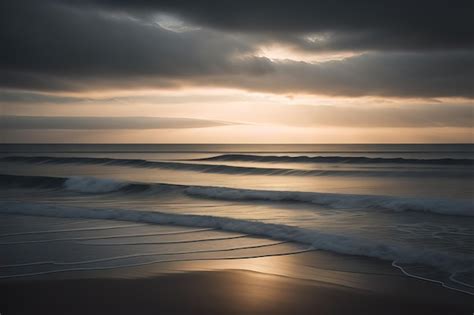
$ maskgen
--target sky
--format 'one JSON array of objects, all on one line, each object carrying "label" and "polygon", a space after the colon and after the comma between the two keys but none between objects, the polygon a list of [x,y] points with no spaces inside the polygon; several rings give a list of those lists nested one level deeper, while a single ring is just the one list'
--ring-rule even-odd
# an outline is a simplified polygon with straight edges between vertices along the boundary
[{"label": "sky", "polygon": [[474,1],[385,1],[381,0],[353,1],[332,0],[251,1],[51,0],[0,0],[0,142],[7,143],[473,143],[472,123],[474,116]]}]

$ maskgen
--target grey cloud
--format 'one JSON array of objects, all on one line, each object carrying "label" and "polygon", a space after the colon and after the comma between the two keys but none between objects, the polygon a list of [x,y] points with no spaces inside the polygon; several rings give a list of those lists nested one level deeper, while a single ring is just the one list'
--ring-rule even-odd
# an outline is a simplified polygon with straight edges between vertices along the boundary
[{"label": "grey cloud", "polygon": [[[472,1],[462,0],[451,2],[432,0],[411,1],[377,0],[351,1],[338,0],[324,1],[286,0],[236,1],[226,0],[216,1],[130,0],[72,0],[68,2],[82,7],[86,3],[100,7],[136,15],[146,16],[161,11],[168,12],[194,24],[234,32],[264,34],[269,37],[284,38],[312,33],[332,33],[336,37],[324,48],[329,49],[390,49],[404,50],[457,49],[472,48],[474,44],[472,40],[473,33],[474,5]],[[303,46],[308,46],[301,42]]]},{"label": "grey cloud", "polygon": [[228,122],[198,119],[184,118],[154,117],[72,117],[50,116],[11,116],[5,115],[0,118],[0,129],[6,130],[15,129],[51,129],[74,130],[119,130],[136,129],[140,130],[151,129],[170,129],[193,128],[200,128],[220,126],[232,124]]},{"label": "grey cloud", "polygon": [[97,105],[112,104],[132,105],[137,103],[156,104],[184,104],[191,103],[242,102],[248,101],[251,97],[247,95],[237,92],[234,94],[217,95],[209,94],[196,94],[190,93],[170,95],[158,92],[150,94],[140,95],[135,95],[132,91],[129,95],[99,97],[64,96],[52,93],[41,93],[17,90],[7,90],[0,90],[0,106],[12,109],[19,105],[32,105],[30,106],[49,104],[72,104],[76,105],[89,104]]},{"label": "grey cloud", "polygon": [[466,52],[436,53],[427,55],[416,53],[374,53],[353,57],[338,61],[332,61],[314,64],[303,62],[287,61],[273,62],[269,65],[269,70],[257,76],[228,76],[219,78],[214,82],[217,84],[240,87],[250,90],[256,90],[280,93],[302,92],[318,94],[354,96],[372,95],[381,96],[408,97],[445,97],[456,96],[470,98],[474,97],[473,83],[474,79],[474,55]]},{"label": "grey cloud", "polygon": [[[20,1],[3,5],[2,16],[3,23],[0,33],[4,48],[0,52],[1,59],[0,64],[1,69],[6,72],[8,81],[19,82],[21,78],[40,86],[44,75],[60,87],[60,83],[68,85],[67,78],[109,78],[115,75],[132,75],[144,78],[158,75],[168,77],[201,75],[234,70],[227,57],[237,54],[247,53],[253,50],[246,43],[221,33],[205,30],[181,33],[177,33],[161,28],[155,24],[147,24],[118,16],[105,15],[101,12],[79,10],[46,2],[40,3]],[[58,77],[61,82],[55,83]]]},{"label": "grey cloud", "polygon": [[[405,97],[474,97],[474,55],[461,38],[469,29],[465,20],[467,13],[459,7],[434,4],[428,10],[436,10],[435,18],[425,12],[422,5],[410,6],[411,12],[407,21],[395,17],[405,17],[401,7],[387,16],[366,13],[365,9],[388,10],[388,6],[369,1],[355,5],[331,4],[319,2],[309,7],[299,2],[263,5],[247,2],[203,2],[202,6],[185,2],[116,1],[112,2],[37,1],[18,0],[14,1],[0,1],[0,88],[46,91],[84,91],[93,90],[177,87],[189,85],[236,87],[256,91],[267,91],[275,93],[302,92],[318,94],[356,96],[371,95]],[[315,64],[290,61],[276,61],[252,56],[258,43],[280,39],[301,47],[301,33],[310,31],[329,32],[334,38],[327,49],[340,49],[355,47],[366,38],[378,38],[376,42],[404,48],[396,42],[412,36],[414,42],[431,41],[430,37],[423,32],[432,28],[439,37],[437,43],[446,49],[442,51],[394,52],[377,51],[342,60]],[[213,27],[179,33],[164,29],[152,23],[149,16],[160,10],[177,14],[196,23]],[[461,14],[442,32],[435,22],[442,12]],[[401,22],[399,27],[408,31],[401,37],[386,37],[384,32],[395,27],[395,21]],[[459,44],[454,51],[445,37]],[[326,49],[309,43],[307,49]],[[275,26],[274,32],[267,29],[273,22]]]}]

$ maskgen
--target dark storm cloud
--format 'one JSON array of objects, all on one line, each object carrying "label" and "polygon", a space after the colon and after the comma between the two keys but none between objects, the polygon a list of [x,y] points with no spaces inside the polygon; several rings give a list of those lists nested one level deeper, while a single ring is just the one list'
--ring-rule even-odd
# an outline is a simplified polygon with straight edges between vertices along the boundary
[{"label": "dark storm cloud", "polygon": [[183,118],[151,117],[88,117],[34,116],[13,116],[5,115],[0,118],[0,129],[6,130],[11,129],[50,129],[73,130],[103,130],[107,129],[118,130],[137,129],[141,130],[152,129],[171,129],[194,128],[201,128],[227,125],[232,124],[227,122],[197,119]]},{"label": "dark storm cloud", "polygon": [[456,96],[470,98],[474,97],[473,83],[474,79],[474,55],[470,53],[433,53],[428,55],[415,53],[376,53],[366,54],[338,61],[332,61],[314,64],[291,61],[273,62],[269,71],[258,76],[229,76],[225,78],[219,78],[216,82],[253,90],[257,90],[280,93],[301,92],[334,95],[357,96],[370,95],[404,97],[427,97],[436,96],[443,97]]},{"label": "dark storm cloud", "polygon": [[[472,41],[466,39],[471,31],[467,3],[444,5],[430,2],[431,6],[415,5],[395,7],[391,3],[369,2],[342,5],[339,1],[318,2],[310,5],[295,1],[288,4],[259,2],[127,1],[54,1],[0,0],[0,88],[46,91],[68,91],[170,87],[189,85],[225,86],[278,93],[297,92],[356,96],[369,95],[415,97],[461,96],[474,97],[472,86],[474,78],[474,55],[470,49]],[[259,43],[267,43],[280,40],[305,50],[363,50],[369,48],[379,50],[342,60],[313,64],[291,61],[274,61],[253,55]],[[162,28],[150,18],[160,12],[167,12],[203,28],[197,30],[177,32]],[[306,39],[302,36],[309,33],[329,34],[329,40]],[[387,52],[385,48],[398,51]]]},{"label": "dark storm cloud", "polygon": [[212,31],[198,31],[190,33],[177,33],[162,29],[157,25],[149,24],[118,15],[107,15],[103,12],[87,11],[57,5],[53,3],[21,0],[5,4],[6,8],[2,8],[2,20],[1,37],[5,47],[0,52],[2,69],[31,76],[30,81],[36,80],[34,73],[49,74],[54,81],[56,76],[93,77],[106,77],[125,74],[145,76],[158,74],[169,77],[200,75],[231,70],[227,57],[232,54],[250,52],[250,47],[243,42]]},{"label": "dark storm cloud", "polygon": [[[435,49],[472,48],[474,44],[473,40],[474,2],[467,0],[448,1],[426,0],[413,1],[375,0],[354,1],[336,0],[326,1],[282,0],[247,0],[235,1],[229,0],[187,1],[113,0],[91,0],[85,2],[110,9],[144,15],[164,11],[196,24],[222,30],[249,33],[257,32],[297,42],[307,48],[330,49],[402,49]],[[328,43],[316,43],[299,39],[295,34],[310,34],[321,33],[329,35]],[[70,3],[84,5],[84,0],[71,0]]]}]

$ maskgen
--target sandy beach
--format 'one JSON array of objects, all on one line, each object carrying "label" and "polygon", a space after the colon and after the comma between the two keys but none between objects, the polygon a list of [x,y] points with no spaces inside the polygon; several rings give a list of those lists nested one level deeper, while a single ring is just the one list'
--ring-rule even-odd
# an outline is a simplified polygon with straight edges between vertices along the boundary
[{"label": "sandy beach", "polygon": [[434,286],[413,280],[414,286],[401,288],[402,292],[398,296],[365,290],[361,290],[314,281],[304,281],[254,272],[244,271],[229,270],[209,272],[192,272],[137,279],[86,279],[5,281],[0,283],[0,309],[2,314],[470,314],[473,308],[472,299],[453,293],[436,289],[430,291],[435,295],[420,297],[419,289],[426,289]]}]

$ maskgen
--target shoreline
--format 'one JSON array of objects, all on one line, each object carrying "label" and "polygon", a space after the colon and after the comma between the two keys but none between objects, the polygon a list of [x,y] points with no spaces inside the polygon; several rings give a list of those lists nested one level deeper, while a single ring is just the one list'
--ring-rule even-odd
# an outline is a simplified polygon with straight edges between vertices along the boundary
[{"label": "shoreline", "polygon": [[402,288],[405,294],[397,295],[352,288],[318,281],[301,280],[250,271],[236,270],[223,270],[219,271],[196,271],[133,279],[106,278],[84,279],[27,280],[9,280],[0,282],[0,312],[5,315],[24,314],[189,314],[470,314],[474,308],[473,301],[463,297],[447,302],[446,297],[438,299],[435,293],[427,304],[426,298],[419,298],[416,286]]}]

